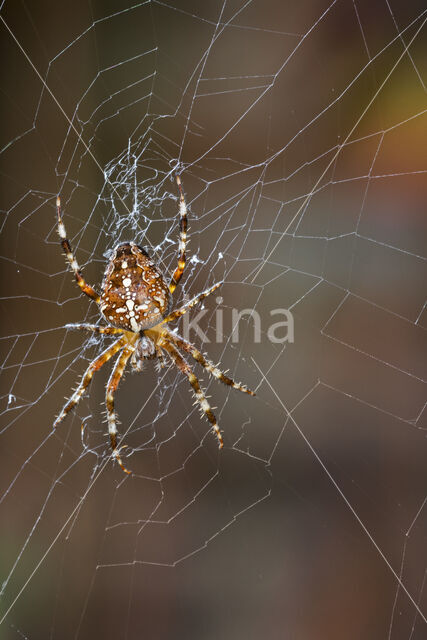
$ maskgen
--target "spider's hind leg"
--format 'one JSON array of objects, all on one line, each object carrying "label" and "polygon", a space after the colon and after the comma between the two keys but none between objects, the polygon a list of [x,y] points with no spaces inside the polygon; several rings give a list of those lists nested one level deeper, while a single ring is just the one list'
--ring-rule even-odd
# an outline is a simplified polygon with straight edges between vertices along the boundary
[{"label": "spider's hind leg", "polygon": [[97,303],[100,301],[100,297],[92,287],[88,284],[86,282],[83,277],[79,266],[73,254],[70,243],[68,239],[61,215],[61,203],[59,195],[56,200],[56,205],[58,222],[57,229],[59,235],[61,239],[61,245],[66,258],[74,273],[78,285],[85,294]]},{"label": "spider's hind leg", "polygon": [[169,288],[170,293],[174,292],[183,274],[185,268],[186,260],[187,225],[187,209],[180,178],[180,176],[176,176],[176,181],[178,186],[180,198],[179,206],[180,220],[180,228],[179,251],[178,265],[170,281]]},{"label": "spider's hind leg", "polygon": [[94,325],[86,323],[71,323],[64,326],[68,329],[81,330],[86,330],[95,333],[111,335],[122,334],[124,333],[124,330],[122,329],[110,326],[102,326]]},{"label": "spider's hind leg", "polygon": [[164,324],[172,321],[177,319],[182,316],[186,313],[197,304],[210,295],[224,283],[219,282],[204,291],[189,301],[180,308],[173,311],[162,320],[159,324]]}]

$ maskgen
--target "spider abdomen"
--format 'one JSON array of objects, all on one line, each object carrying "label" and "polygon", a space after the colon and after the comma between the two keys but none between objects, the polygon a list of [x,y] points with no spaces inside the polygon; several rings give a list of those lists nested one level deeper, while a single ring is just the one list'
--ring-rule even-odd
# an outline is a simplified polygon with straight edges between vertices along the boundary
[{"label": "spider abdomen", "polygon": [[170,297],[169,290],[160,272],[145,250],[133,243],[126,243],[116,247],[108,264],[103,281],[100,305],[101,311],[108,322],[117,327],[136,333],[152,327],[161,322],[164,316],[168,314],[170,307]]}]

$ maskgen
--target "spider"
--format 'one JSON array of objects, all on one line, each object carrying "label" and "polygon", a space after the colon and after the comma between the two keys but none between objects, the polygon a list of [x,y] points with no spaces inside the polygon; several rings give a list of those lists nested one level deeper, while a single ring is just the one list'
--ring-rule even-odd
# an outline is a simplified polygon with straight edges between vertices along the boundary
[{"label": "spider", "polygon": [[106,387],[105,403],[112,455],[125,473],[131,473],[122,462],[117,440],[117,417],[114,407],[114,395],[129,359],[133,371],[142,371],[144,360],[156,358],[163,364],[164,351],[175,366],[187,377],[192,389],[218,440],[219,448],[223,448],[223,438],[212,409],[191,367],[181,354],[180,350],[187,353],[213,376],[225,384],[253,396],[255,392],[229,378],[193,345],[168,329],[167,324],[176,320],[218,288],[223,283],[218,283],[196,296],[179,309],[171,311],[172,303],[171,297],[180,281],[186,265],[187,209],[180,178],[176,176],[179,195],[180,230],[178,263],[168,286],[158,268],[144,249],[132,242],[120,244],[114,250],[106,268],[100,296],[85,280],[72,251],[61,215],[60,196],[56,199],[57,227],[63,251],[81,290],[98,305],[107,326],[87,324],[70,324],[65,327],[112,336],[121,336],[89,364],[75,392],[63,407],[54,424],[54,429],[80,401],[97,371],[114,356],[119,353]]}]

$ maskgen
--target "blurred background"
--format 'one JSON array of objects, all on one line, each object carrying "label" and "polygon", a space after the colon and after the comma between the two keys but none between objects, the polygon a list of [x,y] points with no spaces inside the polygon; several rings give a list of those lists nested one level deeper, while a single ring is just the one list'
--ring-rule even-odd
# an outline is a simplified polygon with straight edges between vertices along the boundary
[{"label": "blurred background", "polygon": [[[59,2],[1,2],[1,310],[1,575],[1,638],[230,639],[269,637],[294,640],[419,639],[426,637],[425,291],[426,111],[425,3],[387,0],[318,2],[242,1],[108,2],[79,0]],[[55,227],[55,198],[60,192],[67,231],[87,281],[99,289],[108,256],[116,244],[129,239],[145,246],[166,274],[175,269],[178,237],[176,171],[181,174],[189,210],[188,266],[174,306],[222,279],[221,298],[207,298],[199,324],[208,340],[193,333],[189,337],[235,378],[258,392],[255,399],[213,382],[197,367],[224,433],[225,446],[221,453],[180,372],[148,362],[143,373],[125,376],[115,397],[129,477],[111,462],[103,401],[110,365],[100,370],[76,411],[53,432],[52,423],[90,362],[110,341],[64,328],[67,323],[100,321],[96,306],[80,292],[63,260]],[[294,319],[294,343],[273,343],[268,335],[277,308],[290,309]],[[252,317],[240,320],[238,341],[232,342],[232,310],[255,309],[261,320],[261,342],[255,342]]]}]

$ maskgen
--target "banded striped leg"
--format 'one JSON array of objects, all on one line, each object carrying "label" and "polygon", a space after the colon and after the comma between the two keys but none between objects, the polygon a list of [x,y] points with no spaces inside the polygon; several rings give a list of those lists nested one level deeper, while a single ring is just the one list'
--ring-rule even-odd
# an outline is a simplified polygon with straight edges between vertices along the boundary
[{"label": "banded striped leg", "polygon": [[178,186],[180,197],[179,207],[180,219],[180,228],[179,251],[178,265],[170,281],[169,288],[170,293],[174,292],[181,278],[185,268],[186,260],[186,250],[187,228],[187,209],[181,183],[180,176],[176,176],[176,181]]},{"label": "banded striped leg", "polygon": [[91,362],[83,376],[79,385],[70,399],[60,412],[53,425],[54,429],[59,424],[81,399],[90,383],[91,382],[95,372],[98,370],[124,346],[126,338],[122,337],[102,352],[100,356]]},{"label": "banded striped leg", "polygon": [[116,459],[119,465],[125,473],[129,474],[131,473],[123,464],[119,454],[120,448],[117,448],[117,437],[116,414],[114,410],[114,394],[123,375],[128,359],[135,350],[133,346],[126,346],[116,362],[108,382],[106,390],[106,403],[107,411],[108,427],[113,457]]},{"label": "banded striped leg", "polygon": [[224,283],[217,283],[209,289],[206,290],[191,300],[179,309],[174,311],[170,314],[159,324],[163,324],[169,322],[178,318],[185,314],[186,312],[212,293],[217,289]]},{"label": "banded striped leg", "polygon": [[122,334],[124,333],[124,330],[119,328],[107,326],[106,327],[102,326],[93,325],[86,323],[73,323],[65,325],[65,328],[69,329],[82,330],[86,330],[91,331],[95,333],[111,335]]},{"label": "banded striped leg", "polygon": [[72,252],[71,246],[66,234],[65,226],[64,226],[61,215],[61,205],[60,198],[58,195],[56,202],[58,225],[57,229],[61,240],[61,245],[64,253],[74,273],[78,285],[85,294],[97,303],[100,301],[100,297],[90,285],[86,283],[81,273],[80,268]]},{"label": "banded striped leg", "polygon": [[158,364],[159,370],[164,368],[165,366],[165,361],[164,356],[162,350],[158,347],[156,345],[156,356]]},{"label": "banded striped leg", "polygon": [[216,367],[214,363],[207,358],[191,344],[173,333],[168,331],[167,334],[168,339],[178,347],[189,353],[192,357],[212,375],[223,383],[248,394],[254,396],[257,394],[241,383],[237,383],[225,375],[221,370]]},{"label": "banded striped leg", "polygon": [[198,380],[189,364],[184,360],[175,347],[165,340],[161,342],[161,347],[167,351],[172,361],[188,379],[193,389],[198,402],[200,403],[202,409],[210,422],[218,440],[220,450],[223,446],[223,440],[221,432],[217,424],[215,416],[201,388]]}]

